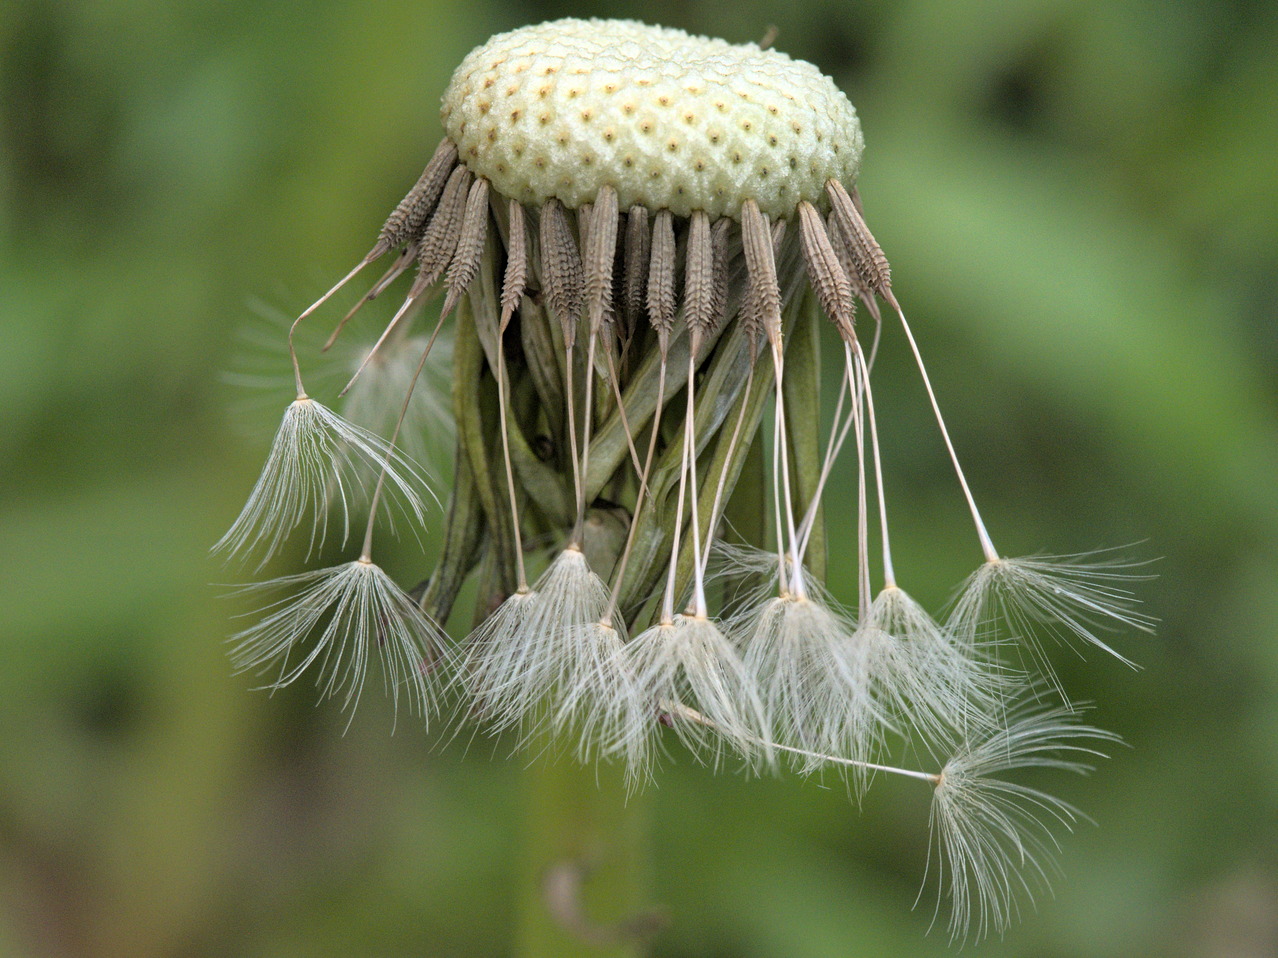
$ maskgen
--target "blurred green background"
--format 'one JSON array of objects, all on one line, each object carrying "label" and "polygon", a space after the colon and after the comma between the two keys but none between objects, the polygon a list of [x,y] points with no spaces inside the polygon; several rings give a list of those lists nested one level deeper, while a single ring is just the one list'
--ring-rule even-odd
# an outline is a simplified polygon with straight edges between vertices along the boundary
[{"label": "blurred green background", "polygon": [[[1097,819],[1064,841],[1059,879],[1013,930],[978,953],[1011,956],[1278,955],[1278,44],[1275,6],[1239,0],[1067,0],[527,2],[12,0],[0,7],[0,704],[0,956],[392,956],[513,954],[527,783],[523,760],[485,742],[444,744],[369,694],[353,723],[305,686],[267,697],[229,669],[223,641],[246,606],[214,584],[232,577],[206,555],[249,491],[287,392],[230,388],[226,375],[361,255],[440,137],[437,100],[459,59],[494,32],[562,15],[631,16],[746,42],[778,26],[777,46],[830,72],[859,108],[869,144],[860,188],[996,540],[1006,554],[1061,553],[1136,542],[1132,555],[1161,558],[1139,591],[1160,632],[1117,640],[1144,670],[1059,654],[1064,684],[1130,743],[1087,780],[1058,782],[1057,791]],[[669,919],[652,952],[669,956],[941,955],[951,952],[925,901],[911,911],[926,857],[926,797],[880,782],[859,811],[838,784],[714,775],[684,760],[670,763],[637,807],[649,824],[651,899]],[[879,386],[903,584],[936,608],[981,558],[920,392],[895,336],[888,339]],[[430,567],[407,543],[386,564],[409,585]],[[851,555],[834,555],[832,585],[850,597]]]}]

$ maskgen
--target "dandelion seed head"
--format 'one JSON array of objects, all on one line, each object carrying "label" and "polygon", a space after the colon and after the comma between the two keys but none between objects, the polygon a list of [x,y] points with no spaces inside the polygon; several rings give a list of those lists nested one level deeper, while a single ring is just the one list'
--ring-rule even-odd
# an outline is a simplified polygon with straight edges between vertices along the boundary
[{"label": "dandelion seed head", "polygon": [[[337,511],[345,540],[355,499],[372,501],[360,561],[267,583],[285,592],[235,639],[234,662],[279,688],[306,674],[353,710],[375,659],[394,698],[404,691],[422,711],[433,711],[445,659],[453,688],[488,729],[511,733],[525,752],[567,751],[582,761],[623,761],[632,788],[650,779],[668,727],[707,765],[736,754],[755,773],[787,756],[802,773],[837,770],[861,788],[880,771],[932,784],[933,862],[957,937],[1000,932],[1048,873],[1057,827],[1077,820],[1071,806],[1002,775],[1026,767],[1079,771],[1102,733],[1078,724],[1068,705],[1043,708],[1046,687],[1001,665],[998,646],[1015,636],[1050,676],[1041,640],[1112,650],[1097,637],[1101,626],[1149,627],[1132,602],[1125,568],[1066,560],[1000,559],[961,468],[922,359],[854,187],[864,142],[849,100],[813,66],[775,52],[627,21],[563,20],[504,33],[475,49],[456,71],[442,101],[446,136],[363,258],[288,329],[296,391],[303,394],[295,328],[369,264],[399,249],[360,305],[415,269],[409,292],[345,391],[350,423],[303,395],[289,408],[250,501],[217,548],[232,555],[273,554],[293,534],[319,549]],[[879,432],[870,382],[877,342],[862,353],[853,307],[858,298],[878,323],[882,299],[901,321],[986,558],[942,624],[896,585],[880,455],[897,437]],[[410,456],[425,457],[455,438],[455,485],[437,567],[420,599],[443,619],[475,569],[482,620],[453,656],[432,621],[369,560],[378,504],[400,498],[416,533],[423,518]],[[844,382],[828,441],[821,442],[812,323],[824,312],[844,342]],[[853,513],[856,536],[816,535],[827,480],[847,439],[857,451],[857,492],[824,514]],[[843,542],[856,551],[856,615],[838,606],[819,581],[822,551]],[[774,550],[715,542],[727,511],[763,513]],[[446,286],[444,306],[429,336],[412,329],[430,288]],[[424,384],[448,362],[446,320],[454,341],[449,409]],[[546,545],[568,542],[530,588],[526,565]],[[890,747],[932,757],[929,769],[882,765]],[[881,548],[870,541],[870,488],[878,501]],[[751,465],[750,446],[764,434],[771,447]],[[886,583],[875,597],[870,578],[877,565]]]},{"label": "dandelion seed head", "polygon": [[623,210],[635,204],[685,217],[695,210],[736,217],[744,198],[753,197],[765,213],[779,217],[791,214],[800,199],[823,204],[826,180],[854,183],[864,145],[857,114],[845,95],[813,65],[752,44],[738,45],[632,21],[567,19],[526,27],[493,37],[464,58],[443,97],[443,124],[464,162],[508,196],[539,206],[554,196],[571,209],[593,201],[601,186],[613,186]]}]

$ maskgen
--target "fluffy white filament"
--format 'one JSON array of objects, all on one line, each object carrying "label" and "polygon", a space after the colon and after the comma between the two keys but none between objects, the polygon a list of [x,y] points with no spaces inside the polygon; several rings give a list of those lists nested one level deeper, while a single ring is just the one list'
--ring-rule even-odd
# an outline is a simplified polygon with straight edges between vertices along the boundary
[{"label": "fluffy white filament", "polygon": [[441,631],[381,569],[369,560],[362,559],[339,566],[277,579],[245,588],[252,594],[282,590],[290,593],[259,610],[260,622],[233,636],[232,662],[238,670],[270,676],[264,687],[283,688],[314,668],[323,697],[341,697],[343,708],[355,709],[367,677],[370,658],[379,659],[386,689],[397,705],[401,694],[407,697],[411,708],[426,717],[435,710],[436,692],[433,676],[445,654],[446,641]]},{"label": "fluffy white filament", "polygon": [[1020,900],[1047,884],[1059,827],[1069,831],[1084,816],[1067,803],[1037,789],[997,776],[1020,768],[1046,768],[1084,773],[1090,770],[1089,759],[1105,756],[1094,746],[1119,741],[1115,735],[1075,722],[1074,712],[1063,706],[1044,708],[1035,701],[1031,700],[1008,713],[1005,724],[981,739],[961,744],[938,775],[931,811],[933,850],[928,870],[935,868],[941,896],[951,901],[949,929],[953,939],[981,938],[1004,931],[1019,914]]},{"label": "fluffy white filament", "polygon": [[867,648],[868,674],[875,683],[876,695],[890,707],[904,728],[916,729],[926,738],[935,738],[948,730],[985,728],[1002,713],[1004,701],[1011,693],[1016,676],[1004,671],[984,646],[959,642],[914,599],[897,585],[883,589],[875,598],[859,631]]},{"label": "fluffy white filament", "polygon": [[[420,378],[413,388],[421,355],[427,344],[428,336],[424,334],[390,341],[383,345],[345,395],[342,412],[345,419],[380,436],[391,435],[407,394],[411,393],[396,445],[406,459],[421,466],[433,476],[442,475],[451,461],[456,431],[451,408],[451,342],[442,336],[434,345],[430,362],[423,367]],[[367,350],[360,350],[351,366],[353,372],[367,357]]]},{"label": "fluffy white filament", "polygon": [[[469,637],[461,678],[484,720],[495,730],[522,728],[525,739],[543,730],[571,726],[603,727],[585,714],[591,702],[607,707],[611,690],[624,689],[625,672],[620,654],[621,639],[615,626],[611,638],[603,634],[608,627],[595,628],[609,604],[609,592],[578,549],[563,550],[530,591],[515,593]],[[597,751],[580,738],[581,747],[588,755]]]},{"label": "fluffy white filament", "polygon": [[335,504],[341,516],[343,543],[349,535],[352,501],[365,499],[364,482],[384,471],[386,488],[417,525],[425,521],[420,489],[425,486],[413,466],[380,437],[347,421],[315,400],[304,396],[289,404],[262,471],[240,515],[212,550],[240,559],[253,552],[260,555],[259,569],[300,526],[308,537],[308,554],[320,548],[326,539],[329,511]]},{"label": "fluffy white filament", "polygon": [[732,622],[732,631],[743,654],[744,664],[755,682],[768,724],[779,743],[822,754],[831,753],[860,760],[869,759],[882,735],[881,717],[868,685],[857,674],[852,646],[855,626],[816,597],[783,596],[770,599],[757,609]]},{"label": "fluffy white filament", "polygon": [[772,755],[767,743],[771,739],[764,708],[752,676],[729,639],[712,620],[698,616],[676,615],[670,623],[658,623],[635,638],[625,649],[641,700],[647,704],[647,714],[639,713],[643,721],[632,732],[643,740],[627,751],[633,776],[643,778],[642,767],[650,754],[644,745],[658,727],[654,719],[662,702],[672,702],[691,707],[707,719],[707,723],[694,723],[675,719],[671,722],[680,739],[693,751],[717,767],[726,747],[742,756],[751,765],[771,761]]},{"label": "fluffy white filament", "polygon": [[950,615],[950,631],[963,642],[978,643],[984,638],[1005,634],[1025,644],[1036,663],[1048,675],[1054,674],[1041,642],[1043,635],[1077,651],[1087,646],[1098,648],[1128,665],[1136,666],[1099,637],[1098,631],[1123,627],[1152,631],[1153,619],[1135,609],[1136,601],[1126,585],[1137,578],[1126,564],[1086,563],[1086,556],[999,559],[986,562],[968,578]]}]

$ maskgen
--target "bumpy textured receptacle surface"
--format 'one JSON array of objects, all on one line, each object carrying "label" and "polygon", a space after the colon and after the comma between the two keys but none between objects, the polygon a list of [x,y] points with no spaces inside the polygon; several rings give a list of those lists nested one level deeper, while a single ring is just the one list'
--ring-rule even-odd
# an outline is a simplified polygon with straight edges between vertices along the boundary
[{"label": "bumpy textured receptacle surface", "polygon": [[694,210],[737,217],[743,197],[754,197],[762,211],[777,218],[791,214],[801,199],[825,206],[825,181],[855,182],[863,147],[860,125],[850,101],[815,66],[751,44],[737,45],[631,21],[561,20],[500,34],[470,53],[457,70],[443,98],[442,124],[469,168],[490,180],[500,193],[537,206],[554,197],[571,209],[592,201],[602,186],[614,187],[622,210],[636,204],[686,217]]}]

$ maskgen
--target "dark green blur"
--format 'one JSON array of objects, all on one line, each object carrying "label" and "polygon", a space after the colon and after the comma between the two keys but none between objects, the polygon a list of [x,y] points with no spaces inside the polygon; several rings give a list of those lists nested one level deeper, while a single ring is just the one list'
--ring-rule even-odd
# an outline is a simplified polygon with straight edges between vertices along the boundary
[{"label": "dark green blur", "polygon": [[[224,643],[250,605],[217,584],[243,580],[206,555],[247,495],[289,392],[287,357],[258,347],[368,250],[383,216],[413,182],[439,138],[438,97],[463,54],[494,32],[562,15],[631,16],[746,42],[778,26],[777,46],[832,73],[860,111],[868,146],[860,189],[995,541],[1007,555],[1131,546],[1158,577],[1137,587],[1160,631],[1114,640],[1143,670],[1056,650],[1063,684],[1128,742],[1090,778],[1051,783],[1098,822],[1065,837],[1055,885],[1008,935],[973,952],[1001,956],[1263,956],[1278,953],[1278,62],[1278,10],[1240,0],[1021,0],[532,3],[316,0],[295,3],[13,0],[0,6],[0,791],[0,956],[114,958],[513,955],[526,864],[521,844],[528,778],[508,742],[442,736],[390,711],[372,685],[353,722],[304,683],[269,697],[229,669]],[[952,955],[927,896],[911,911],[927,856],[927,798],[916,783],[878,781],[860,810],[838,783],[715,775],[676,755],[644,797],[652,906],[666,918],[651,953],[684,958]],[[936,609],[982,557],[898,331],[889,331],[876,378],[901,583]],[[853,597],[852,528],[832,528],[830,584]],[[431,568],[409,536],[385,555],[388,571],[410,587]],[[246,368],[278,372],[275,390],[227,383]],[[830,501],[851,502],[854,475],[847,456]],[[273,575],[298,568],[300,552],[272,564]]]}]

